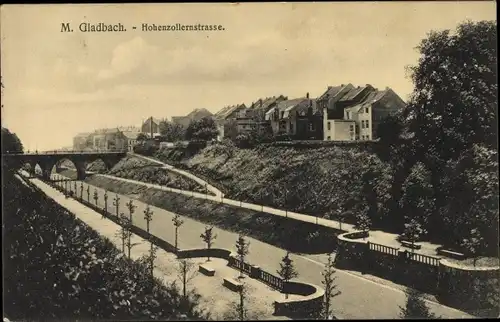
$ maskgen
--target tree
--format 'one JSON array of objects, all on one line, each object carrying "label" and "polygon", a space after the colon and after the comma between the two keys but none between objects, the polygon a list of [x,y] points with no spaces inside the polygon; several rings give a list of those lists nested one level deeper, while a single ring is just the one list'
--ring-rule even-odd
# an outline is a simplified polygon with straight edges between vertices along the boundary
[{"label": "tree", "polygon": [[119,217],[120,217],[119,214],[119,204],[120,198],[117,193],[113,201],[113,205],[115,206],[116,212],[116,216]]},{"label": "tree", "polygon": [[80,187],[80,199],[83,200],[83,190],[84,192],[83,186],[83,182],[82,180]]},{"label": "tree", "polygon": [[178,214],[176,214],[172,219],[175,229],[175,250],[178,251],[178,230],[180,227],[184,222]]},{"label": "tree", "polygon": [[237,252],[238,258],[240,262],[240,278],[243,278],[243,271],[245,259],[249,252],[249,242],[246,241],[243,235],[240,234],[237,240],[236,245]]},{"label": "tree", "polygon": [[[216,239],[217,235],[213,233],[213,226],[206,226],[205,228],[205,232],[200,235],[200,238],[206,243],[208,251],[209,250],[210,250],[214,240]],[[209,255],[207,261],[210,261],[210,257]]]},{"label": "tree", "polygon": [[[431,32],[417,47],[421,55],[417,66],[410,67],[409,71],[415,87],[405,114],[411,132],[415,133],[415,138],[420,144],[422,156],[428,159],[445,160],[454,159],[464,150],[477,143],[484,144],[491,149],[497,149],[496,116],[498,111],[497,94],[497,50],[496,43],[497,35],[496,21],[462,22],[453,34],[448,30]],[[429,167],[437,173],[441,170]]]},{"label": "tree", "polygon": [[408,223],[405,224],[405,229],[403,234],[404,238],[411,242],[412,246],[412,254],[414,251],[414,244],[420,239],[423,234],[425,234],[425,230],[422,228],[420,223],[415,219],[411,219]]},{"label": "tree", "polygon": [[197,272],[193,270],[195,266],[193,263],[185,259],[183,259],[178,261],[177,274],[182,286],[182,292],[184,301],[185,300],[187,300],[187,288],[189,284],[195,276]]},{"label": "tree", "polygon": [[473,257],[473,265],[475,268],[477,259],[477,255],[480,250],[484,240],[479,231],[477,228],[475,228],[470,230],[470,232],[467,237],[463,239],[462,244],[462,246],[466,251],[468,255]]},{"label": "tree", "polygon": [[[108,214],[107,204],[108,202],[108,195],[107,190],[105,190],[103,198],[104,198],[104,213],[107,214]],[[103,217],[104,219],[104,216]]]},{"label": "tree", "polygon": [[198,140],[209,141],[214,139],[217,137],[218,133],[217,127],[214,120],[210,117],[205,117],[199,120],[191,122],[186,130],[186,139],[191,140]]},{"label": "tree", "polygon": [[162,136],[166,141],[170,142],[174,142],[179,141],[184,139],[185,135],[185,130],[183,126],[179,124],[166,121],[162,121],[159,125],[159,130]]},{"label": "tree", "polygon": [[20,140],[16,134],[11,132],[6,128],[2,127],[1,136],[1,148],[2,154],[15,153],[24,153],[24,148]]},{"label": "tree", "polygon": [[148,235],[150,235],[150,224],[153,219],[153,210],[152,212],[149,205],[147,205],[144,211],[144,219],[146,222],[146,227]]},{"label": "tree", "polygon": [[122,252],[125,253],[125,248],[128,237],[127,226],[128,218],[123,212],[121,212],[118,218],[120,227],[117,233],[122,242]]},{"label": "tree", "polygon": [[401,211],[406,214],[412,219],[421,224],[427,229],[432,222],[429,221],[435,210],[435,195],[431,180],[431,172],[427,170],[426,166],[422,163],[418,162],[411,168],[410,173],[404,182],[402,188],[402,195],[399,202]]},{"label": "tree", "polygon": [[142,132],[138,134],[136,139],[138,140],[136,141],[146,141],[148,140],[148,136],[144,133],[143,134]]},{"label": "tree", "polygon": [[98,204],[98,194],[97,187],[94,191],[93,197],[96,207]]},{"label": "tree", "polygon": [[406,305],[404,308],[400,307],[401,311],[400,316],[403,319],[432,319],[437,317],[434,314],[430,312],[424,301],[421,294],[416,290],[408,287],[405,291],[407,298]]},{"label": "tree", "polygon": [[[356,222],[354,226],[355,229],[362,231],[365,233],[368,233],[371,227],[371,221],[367,214],[362,212],[356,216]],[[363,239],[364,241],[366,237],[363,237]]]},{"label": "tree", "polygon": [[324,300],[323,304],[322,319],[329,320],[332,313],[331,310],[332,301],[333,297],[340,295],[341,291],[336,291],[337,286],[335,282],[337,278],[333,275],[337,272],[334,267],[334,263],[331,252],[328,257],[328,260],[322,273],[323,278],[322,283],[325,290]]},{"label": "tree", "polygon": [[255,320],[255,319],[250,318],[248,309],[247,308],[246,301],[248,293],[248,288],[245,283],[241,283],[241,287],[238,291],[239,297],[239,301],[231,303],[230,311],[225,314],[224,320],[238,320],[242,321]]},{"label": "tree", "polygon": [[87,185],[87,190],[86,188],[87,196],[87,202],[91,203],[90,202],[90,187],[91,186]]},{"label": "tree", "polygon": [[127,223],[128,239],[127,243],[128,251],[128,256],[130,259],[131,253],[131,249],[134,245],[131,242],[131,238],[132,232],[131,230],[133,226],[133,214],[135,211],[136,207],[133,203],[133,201],[131,198],[127,204],[126,202],[126,205],[129,211],[129,217]]},{"label": "tree", "polygon": [[[293,262],[293,261],[289,256],[289,252],[287,252],[285,256],[282,259],[279,270],[277,270],[278,275],[283,279],[285,283],[289,282],[292,279],[298,277],[298,273],[295,268]],[[289,298],[288,297],[288,293],[285,293],[285,299]]]}]

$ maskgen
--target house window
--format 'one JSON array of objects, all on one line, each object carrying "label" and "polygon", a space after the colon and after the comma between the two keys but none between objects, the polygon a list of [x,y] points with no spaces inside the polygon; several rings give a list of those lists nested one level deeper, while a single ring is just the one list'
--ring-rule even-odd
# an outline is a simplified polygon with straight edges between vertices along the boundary
[{"label": "house window", "polygon": [[364,122],[366,121],[362,120],[361,123],[361,128],[365,128],[365,123]]},{"label": "house window", "polygon": [[309,131],[314,131],[314,124],[313,123],[309,123]]},{"label": "house window", "polygon": [[290,122],[290,132],[293,132],[294,131],[294,127],[292,122]]},{"label": "house window", "polygon": [[354,125],[350,125],[350,132],[354,132]]},{"label": "house window", "polygon": [[331,122],[327,122],[327,129],[330,130],[331,130]]},{"label": "house window", "polygon": [[369,120],[364,121],[366,122],[366,123],[365,127],[368,128],[369,128]]},{"label": "house window", "polygon": [[365,113],[369,113],[369,109],[367,106],[365,109]]},{"label": "house window", "polygon": [[284,117],[284,111],[281,111],[281,119],[285,118]]},{"label": "house window", "polygon": [[349,112],[346,112],[346,119],[349,119]]},{"label": "house window", "polygon": [[327,140],[331,140],[331,137],[329,136],[328,135]]}]

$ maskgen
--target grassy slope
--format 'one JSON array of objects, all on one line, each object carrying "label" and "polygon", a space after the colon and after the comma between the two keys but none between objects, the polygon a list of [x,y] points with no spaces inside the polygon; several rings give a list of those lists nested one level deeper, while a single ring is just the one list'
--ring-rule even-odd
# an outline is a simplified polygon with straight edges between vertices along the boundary
[{"label": "grassy slope", "polygon": [[[210,146],[191,157],[184,157],[181,149],[166,149],[157,153],[156,157],[163,161],[178,165],[207,180],[225,192],[228,197],[277,207],[302,213],[327,217],[329,212],[352,210],[352,206],[369,202],[365,201],[349,204],[349,199],[362,198],[370,193],[363,192],[364,182],[369,181],[376,195],[371,202],[374,204],[386,202],[392,174],[389,166],[380,161],[376,155],[366,151],[366,148],[346,147],[326,147],[311,149],[296,149],[289,147],[260,147],[253,149],[239,149],[218,144]],[[383,215],[383,209],[373,209],[373,216]],[[373,173],[375,180],[368,178]]]},{"label": "grassy slope", "polygon": [[113,168],[108,171],[106,171],[104,164],[99,160],[92,163],[87,167],[88,170],[134,180],[166,186],[179,189],[198,192],[205,192],[205,188],[193,180],[179,174],[163,169],[157,164],[151,162],[144,159],[131,156],[126,156],[117,163]]},{"label": "grassy slope", "polygon": [[[318,229],[315,225],[303,223],[281,217],[264,214],[253,211],[201,199],[197,199],[182,195],[148,188],[133,184],[98,176],[92,176],[84,180],[90,184],[101,187],[110,191],[131,196],[141,201],[191,218],[204,223],[211,224],[223,229],[244,234],[276,246],[298,252],[311,253],[324,253],[333,251],[336,245],[335,230],[323,228]],[[302,240],[302,243],[297,243],[296,240]]]}]

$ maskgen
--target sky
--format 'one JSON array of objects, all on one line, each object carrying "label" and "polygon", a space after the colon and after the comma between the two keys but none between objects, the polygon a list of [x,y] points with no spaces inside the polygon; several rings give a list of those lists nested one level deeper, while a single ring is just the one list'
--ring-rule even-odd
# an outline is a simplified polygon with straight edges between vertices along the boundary
[{"label": "sky", "polygon": [[[228,105],[244,103],[248,105],[262,97],[284,94],[290,98],[321,95],[329,86],[351,83],[356,86],[370,84],[377,88],[390,87],[405,100],[412,91],[413,87],[404,67],[417,64],[418,54],[415,48],[430,30],[452,29],[465,20],[496,20],[496,6],[493,1],[477,2],[377,2],[200,4],[34,5],[2,5],[0,18],[1,30],[2,125],[18,135],[27,150],[49,150],[72,145],[72,139],[77,133],[118,126],[139,126],[147,117],[166,118],[185,115],[196,108],[205,108],[214,113]],[[142,23],[161,25],[182,24],[207,24],[223,25],[224,31],[182,31],[142,32]],[[85,33],[78,30],[80,22],[113,24],[122,23],[127,32]],[[61,32],[61,23],[70,23],[75,32]]]}]

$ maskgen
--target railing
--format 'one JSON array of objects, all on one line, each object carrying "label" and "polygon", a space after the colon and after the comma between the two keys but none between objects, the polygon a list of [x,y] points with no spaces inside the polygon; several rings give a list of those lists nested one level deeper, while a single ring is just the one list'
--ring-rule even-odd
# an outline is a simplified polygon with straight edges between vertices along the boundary
[{"label": "railing", "polygon": [[369,250],[380,252],[388,254],[395,256],[398,256],[398,253],[399,249],[383,245],[370,242],[368,243],[369,247]]},{"label": "railing", "polygon": [[420,253],[405,252],[405,257],[406,259],[422,263],[433,266],[438,266],[440,261],[440,258],[438,258],[426,255],[418,254]]},{"label": "railing", "polygon": [[260,276],[258,276],[259,280],[261,280],[263,283],[272,287],[279,290],[283,290],[283,280],[280,278],[262,270],[260,272]]},{"label": "railing", "polygon": [[126,149],[96,149],[94,150],[71,150],[65,151],[61,150],[47,151],[31,151],[27,150],[26,152],[22,153],[17,152],[15,153],[9,153],[9,151],[8,150],[6,154],[3,155],[39,155],[62,154],[85,154],[108,153],[125,153],[129,151]]},{"label": "railing", "polygon": [[[243,270],[243,272],[248,273],[246,274],[251,274],[251,265],[245,262],[242,263],[241,261],[236,258],[231,258],[229,261],[230,266],[231,266],[239,270]],[[243,265],[243,269],[242,268]]]}]

